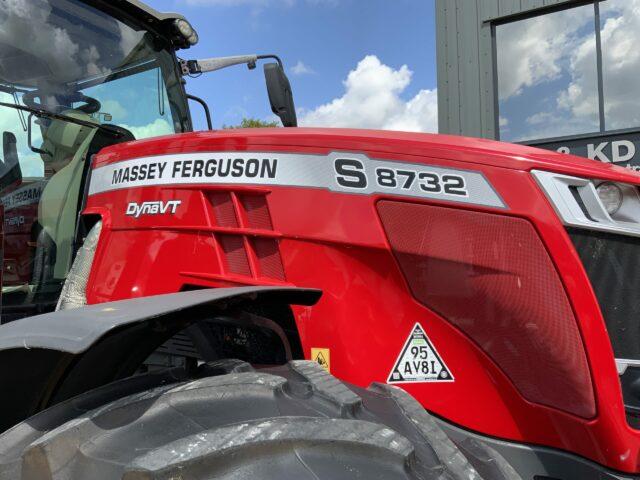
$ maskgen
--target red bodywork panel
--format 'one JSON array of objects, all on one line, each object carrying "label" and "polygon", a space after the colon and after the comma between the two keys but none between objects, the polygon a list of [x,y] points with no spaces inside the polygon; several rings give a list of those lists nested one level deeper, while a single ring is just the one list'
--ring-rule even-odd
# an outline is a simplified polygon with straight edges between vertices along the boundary
[{"label": "red bodywork panel", "polygon": [[37,231],[35,227],[38,219],[38,204],[46,182],[40,181],[31,181],[27,180],[19,185],[7,187],[3,192],[4,196],[1,200],[5,206],[3,226],[4,230],[4,254],[3,269],[4,281],[3,285],[7,286],[27,284],[31,279],[33,274],[33,260],[37,237]]},{"label": "red bodywork panel", "polygon": [[[356,130],[268,129],[192,133],[123,144],[103,150],[94,160],[94,171],[130,159],[182,153],[255,152],[326,155],[336,152],[366,155],[369,159],[415,164],[416,169],[435,167],[481,173],[505,205],[492,206],[445,199],[402,197],[402,192],[357,194],[297,186],[202,183],[150,185],[116,189],[90,194],[84,213],[103,216],[103,229],[88,287],[88,301],[92,303],[178,291],[188,286],[291,285],[321,289],[324,293],[318,305],[294,310],[306,356],[313,347],[330,349],[332,374],[359,385],[386,381],[411,330],[419,322],[456,380],[402,385],[430,411],[456,424],[486,435],[570,451],[619,471],[639,472],[640,433],[627,425],[614,357],[598,304],[578,256],[560,220],[530,174],[532,168],[591,178],[640,184],[640,176],[622,168],[522,146],[460,137]],[[426,221],[451,229],[460,252],[474,244],[455,230],[457,222],[486,222],[498,231],[515,227],[536,265],[514,265],[514,273],[544,268],[539,278],[554,288],[557,319],[547,307],[528,303],[551,328],[530,334],[532,343],[527,359],[549,359],[529,366],[544,383],[543,369],[566,369],[569,397],[576,407],[557,407],[564,401],[554,390],[560,377],[533,388],[522,365],[499,364],[509,351],[492,347],[491,338],[481,327],[463,322],[468,314],[453,298],[419,293],[435,283],[433,278],[410,279],[411,265],[401,253],[423,248],[439,251],[458,266],[467,261],[478,264],[501,256],[491,252],[463,255],[441,242],[428,246],[397,245],[384,229],[398,228],[398,214],[421,228]],[[181,201],[174,214],[125,215],[130,203]],[[438,268],[444,285],[463,277],[465,269]],[[501,286],[486,284],[482,288],[499,300]],[[446,211],[461,216],[455,222],[446,222]],[[520,318],[505,305],[498,305],[499,311]],[[554,343],[555,334],[570,344]],[[513,325],[523,333],[529,324]],[[509,323],[496,332],[511,332]],[[535,349],[550,349],[546,356]],[[552,352],[560,347],[570,352]]]}]

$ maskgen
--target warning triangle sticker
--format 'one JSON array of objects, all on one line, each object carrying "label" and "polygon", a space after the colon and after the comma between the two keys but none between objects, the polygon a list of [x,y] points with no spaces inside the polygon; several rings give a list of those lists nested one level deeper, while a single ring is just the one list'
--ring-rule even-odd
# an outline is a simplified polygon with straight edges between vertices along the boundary
[{"label": "warning triangle sticker", "polygon": [[422,328],[419,323],[416,323],[405,343],[389,376],[387,383],[446,382],[454,381],[454,377],[440,356]]},{"label": "warning triangle sticker", "polygon": [[327,362],[322,353],[323,352],[319,352],[316,357],[315,359],[317,363],[326,368]]}]

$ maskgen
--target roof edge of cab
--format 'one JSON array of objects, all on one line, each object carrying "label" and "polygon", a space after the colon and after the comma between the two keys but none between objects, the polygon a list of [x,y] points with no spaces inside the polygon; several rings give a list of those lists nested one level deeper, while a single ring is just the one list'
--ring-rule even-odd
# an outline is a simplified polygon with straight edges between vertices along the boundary
[{"label": "roof edge of cab", "polygon": [[128,7],[133,10],[137,10],[138,12],[143,13],[160,21],[172,20],[177,19],[186,19],[183,15],[173,12],[162,12],[158,11],[146,4],[141,1],[137,0],[121,0],[117,3],[124,9]]},{"label": "roof edge of cab", "polygon": [[139,0],[115,0],[111,1],[101,0],[79,0],[84,3],[99,10],[112,14],[118,11],[129,17],[138,21],[166,37],[177,49],[188,48],[192,45],[179,35],[174,24],[175,20],[183,20],[188,21],[183,15],[173,12],[161,12]]}]

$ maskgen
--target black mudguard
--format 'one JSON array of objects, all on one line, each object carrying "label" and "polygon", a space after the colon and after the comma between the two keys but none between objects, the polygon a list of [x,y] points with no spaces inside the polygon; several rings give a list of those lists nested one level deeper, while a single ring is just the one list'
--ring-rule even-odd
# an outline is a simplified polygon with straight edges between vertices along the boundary
[{"label": "black mudguard", "polygon": [[246,307],[262,304],[271,305],[314,305],[321,295],[320,291],[290,288],[254,287],[240,287],[192,291],[99,304],[72,310],[66,310],[25,318],[0,327],[0,432],[49,406],[110,382],[133,374],[138,366],[156,349],[179,331],[200,320],[219,315],[229,315]]}]

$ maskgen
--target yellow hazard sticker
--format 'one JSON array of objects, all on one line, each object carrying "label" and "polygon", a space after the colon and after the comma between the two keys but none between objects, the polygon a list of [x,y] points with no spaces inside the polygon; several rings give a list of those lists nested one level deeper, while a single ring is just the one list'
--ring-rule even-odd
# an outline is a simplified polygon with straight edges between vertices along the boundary
[{"label": "yellow hazard sticker", "polygon": [[317,348],[313,347],[315,348],[311,348],[311,359],[321,365],[328,372],[330,372],[330,349],[326,348]]}]

